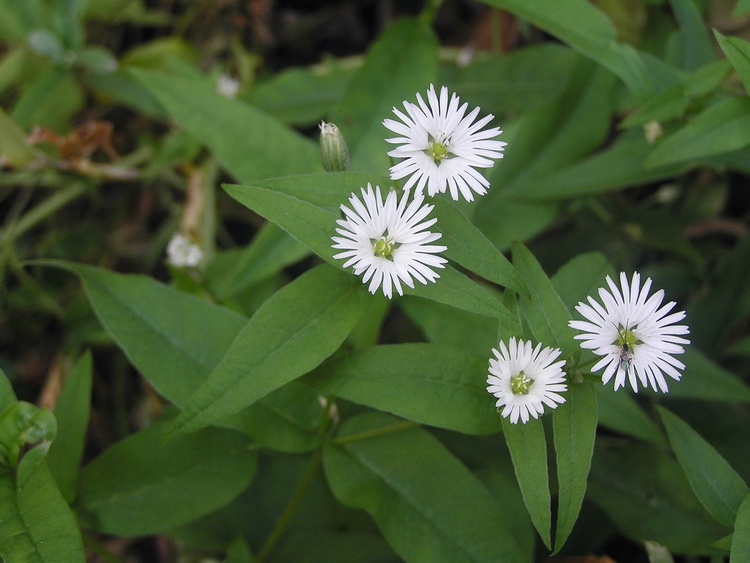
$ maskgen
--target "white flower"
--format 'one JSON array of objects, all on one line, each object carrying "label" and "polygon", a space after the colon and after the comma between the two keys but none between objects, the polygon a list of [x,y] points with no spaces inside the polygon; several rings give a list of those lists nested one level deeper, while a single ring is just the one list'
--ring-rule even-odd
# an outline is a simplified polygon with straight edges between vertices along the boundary
[{"label": "white flower", "polygon": [[361,188],[362,200],[353,192],[349,199],[349,206],[341,205],[345,218],[337,220],[336,236],[332,237],[334,249],[344,249],[332,257],[336,259],[347,259],[343,267],[353,266],[355,275],[363,275],[363,283],[370,282],[368,290],[374,294],[380,286],[386,297],[391,298],[393,286],[403,296],[401,281],[411,288],[414,287],[412,276],[422,283],[433,282],[440,276],[432,268],[442,268],[447,260],[434,254],[444,251],[448,247],[429,244],[443,235],[425,230],[436,222],[435,218],[423,221],[432,209],[432,205],[422,205],[424,199],[419,195],[409,202],[409,193],[405,192],[399,202],[395,191],[389,192],[384,202],[378,185],[374,191],[369,183],[366,188]]},{"label": "white flower", "polygon": [[597,291],[604,306],[589,296],[588,304],[581,302],[575,308],[587,321],[571,320],[568,325],[582,332],[574,338],[581,340],[581,348],[590,350],[603,358],[591,368],[593,372],[605,367],[601,380],[606,384],[615,375],[615,390],[625,385],[627,378],[633,390],[637,393],[639,383],[644,387],[651,387],[656,391],[669,392],[664,373],[678,381],[685,366],[671,355],[684,353],[683,345],[690,341],[677,335],[689,334],[688,326],[674,324],[685,318],[685,312],[667,314],[675,307],[675,302],[670,302],[662,306],[665,291],[661,290],[648,297],[651,286],[650,277],[640,288],[640,274],[635,272],[629,285],[627,275],[623,271],[620,275],[620,289],[608,275],[606,279],[609,289],[601,288]]},{"label": "white flower", "polygon": [[429,196],[449,191],[454,200],[459,200],[459,192],[468,201],[473,201],[475,193],[485,195],[490,185],[487,179],[474,168],[492,168],[495,159],[502,158],[505,141],[489,140],[503,132],[498,127],[481,130],[493,117],[492,113],[473,124],[479,112],[479,107],[465,116],[468,104],[459,105],[459,98],[455,93],[448,100],[448,90],[444,85],[441,89],[439,99],[432,84],[427,93],[428,104],[417,94],[418,105],[404,100],[405,114],[394,107],[393,111],[402,122],[385,118],[383,125],[400,136],[385,140],[400,146],[388,152],[389,156],[405,159],[390,168],[390,178],[396,180],[409,176],[404,186],[405,191],[415,186],[416,193],[421,193],[426,186]]},{"label": "white flower", "polygon": [[561,355],[561,350],[548,347],[542,349],[539,343],[533,350],[531,342],[510,338],[508,348],[503,341],[499,342],[500,351],[491,349],[495,357],[489,359],[488,391],[497,397],[496,407],[504,406],[501,416],[510,417],[511,423],[518,423],[519,416],[523,423],[527,423],[530,417],[536,418],[543,413],[543,404],[553,409],[566,400],[558,393],[567,391],[564,373],[561,369],[565,361],[554,362]]},{"label": "white flower", "polygon": [[180,233],[175,233],[167,246],[167,259],[170,264],[177,268],[188,267],[198,267],[203,259],[203,253],[200,247],[192,242]]},{"label": "white flower", "polygon": [[219,94],[228,98],[235,98],[239,92],[240,86],[239,80],[227,74],[222,73],[218,76],[216,84],[216,89]]}]

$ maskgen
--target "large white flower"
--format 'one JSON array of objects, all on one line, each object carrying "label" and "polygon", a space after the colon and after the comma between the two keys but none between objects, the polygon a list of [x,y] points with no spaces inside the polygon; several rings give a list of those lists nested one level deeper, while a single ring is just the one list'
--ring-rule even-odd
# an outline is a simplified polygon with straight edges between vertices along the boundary
[{"label": "large white flower", "polygon": [[337,220],[336,236],[332,237],[333,243],[332,248],[344,250],[334,255],[334,259],[347,259],[343,267],[353,266],[355,275],[363,275],[363,283],[370,282],[368,289],[373,295],[380,287],[387,298],[391,298],[394,285],[399,294],[403,295],[401,282],[413,289],[412,277],[424,284],[435,281],[440,276],[431,268],[443,268],[447,260],[435,254],[447,249],[448,247],[430,244],[441,237],[441,233],[427,231],[438,219],[425,219],[434,206],[423,203],[423,196],[417,195],[409,202],[409,193],[405,192],[399,201],[396,191],[391,190],[383,203],[380,187],[376,186],[374,191],[369,183],[366,188],[361,188],[362,200],[353,192],[349,199],[350,208],[342,204],[341,208],[345,218]]},{"label": "large white flower", "polygon": [[525,424],[531,417],[536,418],[543,413],[543,404],[553,409],[566,400],[559,393],[566,391],[565,375],[562,370],[565,360],[554,362],[561,355],[561,350],[548,347],[542,348],[541,342],[534,349],[530,341],[518,340],[512,337],[507,348],[504,342],[499,342],[499,350],[491,349],[495,357],[489,359],[488,391],[497,397],[496,407],[505,406],[501,414],[515,424],[520,419]]},{"label": "large white flower", "polygon": [[609,289],[600,288],[598,292],[602,305],[589,295],[587,303],[580,302],[575,308],[586,320],[570,320],[569,325],[582,333],[574,337],[582,341],[581,348],[591,350],[602,358],[592,367],[592,371],[604,370],[602,380],[605,384],[615,375],[615,390],[625,385],[627,378],[633,390],[637,393],[639,383],[644,387],[651,387],[656,391],[669,392],[664,374],[675,380],[680,380],[685,365],[671,356],[685,352],[682,346],[690,342],[678,335],[689,334],[688,326],[675,324],[685,318],[685,311],[669,314],[675,305],[675,301],[662,305],[664,291],[660,290],[648,297],[652,282],[649,277],[640,288],[640,274],[635,272],[629,284],[626,274],[621,272],[619,289],[608,275],[606,279]]},{"label": "large white flower", "polygon": [[494,164],[493,159],[503,158],[502,150],[507,143],[491,139],[503,132],[499,128],[481,129],[495,117],[490,114],[475,122],[479,108],[466,115],[467,102],[459,107],[460,100],[454,92],[449,100],[446,86],[441,87],[439,98],[432,84],[427,93],[428,104],[417,94],[418,105],[404,100],[405,114],[394,107],[393,111],[402,122],[386,118],[382,125],[400,136],[385,140],[399,146],[387,153],[392,157],[405,159],[390,168],[390,176],[394,181],[409,176],[403,187],[407,190],[414,186],[416,193],[421,193],[426,186],[429,196],[449,191],[454,200],[459,200],[459,192],[468,201],[473,201],[474,193],[485,195],[490,183],[476,168],[491,168]]}]

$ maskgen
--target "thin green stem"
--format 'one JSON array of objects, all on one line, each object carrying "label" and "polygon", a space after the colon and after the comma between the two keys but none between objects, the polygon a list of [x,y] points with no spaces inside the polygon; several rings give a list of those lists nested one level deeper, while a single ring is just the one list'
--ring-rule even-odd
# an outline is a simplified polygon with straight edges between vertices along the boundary
[{"label": "thin green stem", "polygon": [[254,563],[263,563],[269,555],[282,536],[296,512],[310,487],[315,476],[321,465],[323,451],[331,418],[331,408],[329,404],[324,410],[318,434],[319,442],[295,491],[257,555]]},{"label": "thin green stem", "polygon": [[337,445],[341,445],[367,439],[402,431],[413,428],[419,425],[419,423],[414,421],[404,421],[345,436],[338,437],[332,440],[333,443]]}]

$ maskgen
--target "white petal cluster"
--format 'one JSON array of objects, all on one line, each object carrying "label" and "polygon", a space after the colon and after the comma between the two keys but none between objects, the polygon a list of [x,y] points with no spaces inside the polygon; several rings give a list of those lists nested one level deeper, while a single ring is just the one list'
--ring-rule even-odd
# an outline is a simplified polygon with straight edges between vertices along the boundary
[{"label": "white petal cluster", "polygon": [[167,249],[167,261],[175,267],[180,268],[188,267],[193,268],[198,267],[202,262],[204,255],[202,250],[198,245],[193,243],[186,237],[179,233],[175,233],[168,244]]},{"label": "white petal cluster", "polygon": [[491,113],[475,122],[480,110],[476,108],[466,115],[468,103],[460,104],[459,98],[454,92],[449,99],[448,89],[443,85],[439,97],[432,84],[427,93],[427,102],[417,93],[417,105],[407,101],[403,102],[405,113],[393,107],[394,114],[401,120],[385,119],[383,125],[399,136],[385,139],[398,146],[387,154],[404,160],[390,168],[390,179],[397,180],[408,177],[404,185],[405,191],[414,186],[416,193],[422,193],[425,187],[429,196],[449,191],[453,200],[459,200],[459,193],[466,201],[473,201],[474,194],[485,195],[490,183],[476,168],[491,168],[494,164],[493,159],[502,158],[505,141],[490,140],[503,132],[498,128],[481,129],[495,117]]},{"label": "white petal cluster", "polygon": [[435,281],[440,276],[432,268],[443,268],[447,260],[437,255],[448,247],[431,244],[443,235],[426,230],[435,223],[436,219],[425,219],[434,207],[424,203],[422,195],[415,195],[410,202],[409,193],[405,191],[399,201],[396,191],[390,190],[384,201],[379,186],[374,188],[369,184],[361,190],[361,198],[352,192],[348,205],[340,205],[345,218],[337,220],[336,233],[340,236],[333,236],[333,248],[343,250],[333,257],[345,260],[344,267],[352,266],[356,275],[361,275],[364,283],[369,283],[369,291],[374,294],[380,288],[386,297],[391,298],[394,286],[399,295],[403,295],[402,283],[413,289],[413,278],[424,284]]},{"label": "white petal cluster", "polygon": [[492,348],[493,357],[489,359],[488,391],[497,398],[496,407],[503,407],[502,417],[510,417],[511,423],[516,423],[520,420],[524,423],[528,422],[530,417],[537,418],[542,414],[544,405],[553,409],[566,400],[559,393],[565,392],[567,387],[563,370],[564,360],[554,361],[561,355],[561,350],[548,347],[542,348],[541,343],[532,348],[533,343],[511,337],[507,348],[503,341],[499,342],[499,350]]},{"label": "white petal cluster", "polygon": [[641,288],[639,272],[634,273],[630,282],[624,272],[621,272],[619,288],[608,275],[606,279],[609,290],[601,287],[598,291],[601,304],[589,295],[587,303],[580,302],[575,308],[586,320],[573,320],[568,323],[573,328],[582,332],[574,338],[581,340],[581,348],[592,350],[594,354],[603,357],[593,366],[592,372],[605,368],[601,379],[605,384],[614,376],[616,390],[629,382],[633,390],[637,393],[639,385],[652,388],[656,391],[669,392],[664,373],[676,381],[680,379],[685,366],[672,355],[684,353],[684,346],[690,341],[680,336],[690,333],[688,327],[677,323],[685,318],[684,311],[670,314],[676,303],[672,302],[663,305],[664,291],[660,290],[649,297],[652,282],[649,277]]}]

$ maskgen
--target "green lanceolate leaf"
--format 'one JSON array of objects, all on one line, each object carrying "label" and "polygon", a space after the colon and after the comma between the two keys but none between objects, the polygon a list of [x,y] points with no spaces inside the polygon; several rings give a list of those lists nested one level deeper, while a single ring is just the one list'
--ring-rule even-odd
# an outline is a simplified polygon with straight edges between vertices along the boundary
[{"label": "green lanceolate leaf", "polygon": [[57,437],[52,443],[47,457],[50,471],[67,502],[74,500],[88,424],[91,404],[92,375],[92,360],[90,352],[86,352],[76,363],[61,392],[55,406],[55,415],[58,425]]},{"label": "green lanceolate leaf", "polygon": [[457,348],[434,344],[398,344],[372,347],[325,363],[303,381],[322,393],[362,404],[422,423],[470,434],[493,434],[501,430],[493,399],[485,390],[487,359],[471,355]]},{"label": "green lanceolate leaf", "polygon": [[659,413],[665,426],[670,444],[696,496],[707,510],[717,521],[730,528],[734,525],[739,507],[749,491],[747,484],[718,452],[686,423],[663,407],[658,407]]},{"label": "green lanceolate leaf", "polygon": [[[336,221],[341,217],[339,206],[346,203],[352,191],[360,196],[360,189],[369,183],[383,187],[389,185],[387,178],[376,176],[352,173],[329,173],[272,179],[251,186],[225,185],[225,190],[235,199],[279,226],[326,261],[340,269],[344,262],[332,258],[337,251],[331,247],[331,236],[335,235]],[[487,316],[506,318],[510,315],[500,301],[478,284],[450,266],[438,270],[440,277],[436,283],[421,284],[417,282],[414,289],[404,288],[405,293],[419,296]],[[518,279],[511,272],[498,278],[509,284],[519,285]],[[501,259],[494,255],[490,260],[497,265]],[[471,236],[480,236],[473,232]]]},{"label": "green lanceolate leaf", "polygon": [[316,145],[295,132],[282,123],[259,110],[240,101],[229,99],[217,93],[208,78],[176,75],[134,68],[132,73],[159,101],[175,119],[199,141],[210,149],[212,153],[227,170],[240,181],[247,182],[267,177],[316,171],[322,169]]},{"label": "green lanceolate leaf", "polygon": [[568,357],[578,353],[577,346],[573,338],[574,332],[567,325],[571,317],[565,305],[560,298],[551,282],[532,253],[520,241],[512,244],[513,254],[513,262],[529,289],[530,296],[520,298],[524,313],[535,338],[545,346],[561,348],[564,357]]},{"label": "green lanceolate leaf", "polygon": [[366,510],[374,518],[385,538],[401,557],[408,561],[430,563],[436,561],[467,562],[528,561],[532,555],[521,549],[508,522],[515,516],[504,511],[478,479],[432,435],[417,427],[404,427],[404,421],[380,413],[368,413],[351,419],[342,425],[339,439],[326,447],[323,460],[327,479],[336,497],[346,505]]},{"label": "green lanceolate leaf", "polygon": [[191,521],[228,503],[251,483],[256,468],[257,453],[250,451],[248,439],[236,431],[214,428],[206,429],[178,439],[165,442],[163,438],[167,422],[159,422],[129,437],[110,448],[88,465],[82,473],[77,504],[84,525],[98,531],[128,536],[160,533]]},{"label": "green lanceolate leaf", "polygon": [[555,539],[555,552],[559,552],[570,534],[577,519],[584,499],[594,446],[598,419],[596,394],[593,384],[585,382],[580,384],[569,384],[569,390],[566,396],[566,402],[558,407],[553,414],[554,443],[555,447],[558,482],[558,508]]},{"label": "green lanceolate leaf", "polygon": [[340,127],[349,147],[351,158],[350,170],[386,174],[390,164],[387,152],[391,146],[384,140],[390,133],[382,124],[383,118],[394,117],[392,110],[394,106],[401,107],[404,100],[416,103],[416,93],[420,91],[424,95],[430,83],[434,81],[437,73],[437,37],[426,22],[412,19],[404,19],[391,25],[369,50],[364,65],[351,81],[345,94],[332,111],[331,120]]},{"label": "green lanceolate leaf", "polygon": [[730,559],[730,563],[741,563],[750,559],[750,494],[745,496],[738,509],[734,527],[734,531],[731,542]]},{"label": "green lanceolate leaf", "polygon": [[59,561],[84,562],[85,558],[79,530],[75,519],[48,469],[45,455],[57,431],[56,420],[50,411],[38,408],[26,402],[14,402],[0,414],[0,557],[5,561],[17,561],[41,563],[51,563]]},{"label": "green lanceolate leaf", "polygon": [[596,389],[599,408],[599,424],[614,431],[658,445],[666,445],[666,439],[659,427],[631,395],[620,392],[615,392],[612,386],[597,385]]},{"label": "green lanceolate leaf", "polygon": [[213,423],[240,410],[288,382],[313,369],[337,349],[364,313],[369,303],[368,295],[357,279],[325,265],[321,265],[304,274],[280,290],[264,303],[238,335],[220,362],[206,380],[187,401],[183,411],[169,429],[169,437],[174,438]]},{"label": "green lanceolate leaf", "polygon": [[732,66],[737,72],[746,90],[750,92],[750,43],[744,39],[737,37],[726,37],[714,29],[714,34],[721,48],[727,57]]},{"label": "green lanceolate leaf", "polygon": [[602,65],[621,78],[633,94],[643,100],[667,84],[676,82],[678,78],[676,70],[646,53],[638,51],[628,44],[617,41],[615,30],[605,14],[589,3],[583,0],[536,0],[532,2],[525,0],[486,0],[487,4],[503,8],[519,16],[524,20],[556,36],[581,53]]},{"label": "green lanceolate leaf", "polygon": [[245,317],[227,309],[164,285],[146,276],[117,274],[100,268],[60,261],[46,261],[36,263],[65,269],[80,277],[98,318],[133,364],[160,393],[176,404],[182,404],[196,387],[201,384],[217,364],[247,321]]},{"label": "green lanceolate leaf", "polygon": [[686,125],[659,143],[646,161],[645,166],[653,167],[703,158],[739,149],[750,144],[750,101],[745,97],[727,98],[711,106],[698,115]]},{"label": "green lanceolate leaf", "polygon": [[531,419],[528,423],[513,424],[507,418],[503,418],[502,423],[504,436],[510,451],[516,476],[520,487],[523,499],[532,521],[542,540],[548,548],[552,549],[551,536],[551,500],[548,473],[546,442],[542,421],[538,419]]}]

